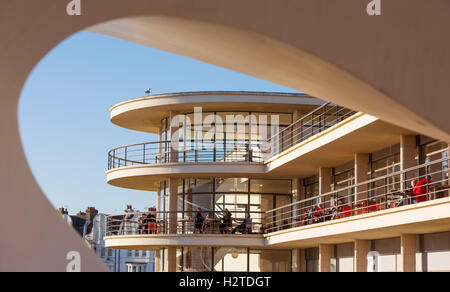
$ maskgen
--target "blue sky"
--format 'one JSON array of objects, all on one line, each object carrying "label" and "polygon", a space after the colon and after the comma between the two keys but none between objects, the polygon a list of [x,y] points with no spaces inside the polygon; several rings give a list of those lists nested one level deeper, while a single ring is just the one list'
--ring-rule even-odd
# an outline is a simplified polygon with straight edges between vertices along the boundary
[{"label": "blue sky", "polygon": [[92,206],[105,213],[122,212],[127,204],[132,204],[134,208],[139,210],[156,205],[156,194],[151,192],[130,190],[113,187],[106,183],[107,155],[108,150],[123,145],[157,140],[155,135],[128,130],[114,125],[109,120],[108,108],[119,102],[145,95],[144,90],[150,87],[153,94],[175,92],[213,90],[232,90],[298,92],[291,89],[232,71],[166,52],[97,34],[86,32],[79,32],[62,42],[43,58],[30,75],[22,91],[19,107],[19,125],[25,153],[32,171],[41,188],[55,207],[67,207],[71,214]]}]

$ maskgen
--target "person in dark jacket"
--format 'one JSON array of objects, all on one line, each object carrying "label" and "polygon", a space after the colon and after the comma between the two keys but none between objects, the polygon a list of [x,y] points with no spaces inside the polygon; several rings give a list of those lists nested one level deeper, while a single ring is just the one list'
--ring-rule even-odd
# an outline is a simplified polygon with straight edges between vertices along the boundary
[{"label": "person in dark jacket", "polygon": [[194,219],[194,232],[195,234],[197,230],[200,233],[202,233],[203,224],[204,220],[202,213],[202,209],[198,207],[196,215]]}]

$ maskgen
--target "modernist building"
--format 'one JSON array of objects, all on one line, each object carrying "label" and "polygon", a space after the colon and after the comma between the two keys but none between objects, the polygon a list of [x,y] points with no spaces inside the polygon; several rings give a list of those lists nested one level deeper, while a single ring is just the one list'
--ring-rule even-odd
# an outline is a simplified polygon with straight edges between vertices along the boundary
[{"label": "modernist building", "polygon": [[[120,103],[110,109],[111,121],[121,127],[159,135],[159,141],[118,147],[109,152],[107,178],[109,184],[119,187],[157,192],[157,211],[153,214],[139,213],[115,214],[107,218],[105,244],[107,248],[156,251],[156,271],[450,271],[449,168],[449,145],[420,133],[399,127],[362,112],[358,112],[302,94],[247,92],[191,92],[148,96]],[[225,218],[228,210],[231,214],[231,225]]]}]

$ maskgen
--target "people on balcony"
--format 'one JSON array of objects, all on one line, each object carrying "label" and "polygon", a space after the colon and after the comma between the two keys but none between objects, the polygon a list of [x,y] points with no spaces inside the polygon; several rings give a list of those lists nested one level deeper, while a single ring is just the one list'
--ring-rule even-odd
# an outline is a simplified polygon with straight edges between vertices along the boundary
[{"label": "people on balcony", "polygon": [[232,234],[234,234],[237,232],[238,232],[242,234],[248,234],[252,232],[252,220],[250,216],[250,214],[248,214],[246,218],[242,221],[242,223],[237,226],[232,230]]},{"label": "people on balcony", "polygon": [[429,185],[431,182],[431,177],[429,176],[427,176],[417,182],[418,183],[414,186],[413,191],[416,204],[417,203],[427,201],[427,197]]},{"label": "people on balcony", "polygon": [[324,220],[324,213],[322,208],[320,204],[319,204],[317,205],[316,205],[314,210],[313,213],[313,222],[316,223],[323,222]]},{"label": "people on balcony", "polygon": [[224,212],[221,224],[219,225],[220,233],[223,234],[227,234],[231,230],[232,224],[232,216],[228,209],[225,209]]},{"label": "people on balcony", "polygon": [[210,232],[212,229],[213,221],[214,221],[211,215],[208,213],[204,219],[203,222],[202,229],[202,233],[210,233]]}]

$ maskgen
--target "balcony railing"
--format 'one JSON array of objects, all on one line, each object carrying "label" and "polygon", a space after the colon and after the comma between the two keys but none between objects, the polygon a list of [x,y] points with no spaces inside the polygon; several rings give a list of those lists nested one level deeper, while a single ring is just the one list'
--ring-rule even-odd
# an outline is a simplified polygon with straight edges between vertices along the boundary
[{"label": "balcony railing", "polygon": [[[197,211],[165,211],[163,212],[132,212],[108,216],[106,222],[106,235],[111,236],[161,234],[159,235],[170,234],[257,234],[263,231],[259,228],[263,225],[259,222],[247,222],[242,218],[233,218],[229,221],[225,221],[222,211],[201,211],[201,219],[197,218]],[[245,211],[233,211],[232,213],[237,217],[244,217]],[[266,215],[263,211],[260,215]]]},{"label": "balcony railing", "polygon": [[266,215],[269,232],[287,229],[358,215],[429,201],[449,196],[449,158],[445,157],[425,164],[381,176],[320,195],[312,197],[268,211]]},{"label": "balcony railing", "polygon": [[109,151],[108,156],[108,169],[112,169],[127,166],[149,164],[182,163],[196,163],[219,162],[235,162],[264,163],[259,148],[250,148],[249,143],[222,140],[218,140],[212,143],[203,143],[200,141],[191,140],[190,143],[185,143],[187,147],[172,147],[172,141],[142,143],[119,147]]},{"label": "balcony railing", "polygon": [[269,145],[271,145],[271,151],[270,156],[272,157],[304,141],[321,132],[326,130],[352,116],[357,112],[332,103],[327,103],[307,114],[286,128],[276,134],[269,139],[268,140]]},{"label": "balcony railing", "polygon": [[[108,156],[108,169],[112,169],[127,166],[149,164],[182,163],[223,162],[238,162],[261,163],[297,144],[343,121],[356,113],[356,112],[334,104],[327,103],[301,118],[289,126],[270,138],[267,142],[263,141],[240,141],[226,140],[204,141],[192,139],[186,141],[180,142],[174,147],[171,141],[150,142],[130,145],[119,147],[109,151]],[[266,144],[262,147],[262,143]]]}]

